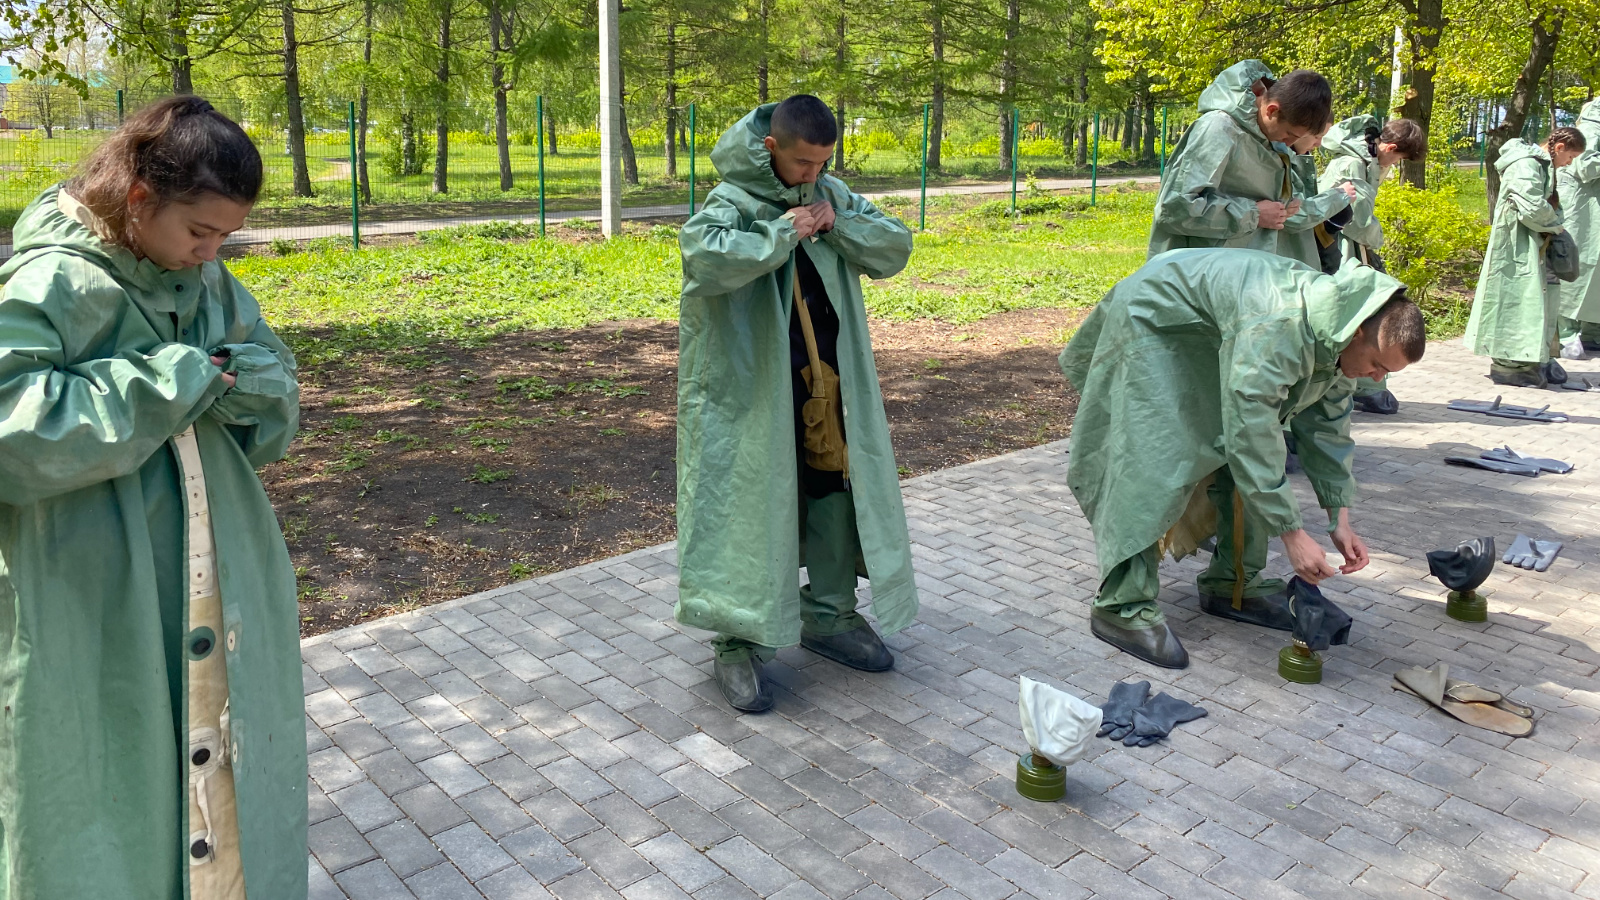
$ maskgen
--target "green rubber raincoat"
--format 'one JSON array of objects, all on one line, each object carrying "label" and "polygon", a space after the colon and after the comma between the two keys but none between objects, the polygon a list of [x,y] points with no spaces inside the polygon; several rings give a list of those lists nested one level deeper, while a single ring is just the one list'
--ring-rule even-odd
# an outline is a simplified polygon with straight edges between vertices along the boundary
[{"label": "green rubber raincoat", "polygon": [[1290,158],[1291,176],[1295,198],[1301,201],[1300,210],[1288,219],[1279,240],[1278,253],[1304,263],[1320,271],[1322,266],[1316,227],[1350,206],[1349,196],[1338,186],[1343,180],[1335,180],[1320,189],[1315,156],[1311,154],[1295,154]]},{"label": "green rubber raincoat", "polygon": [[1600,100],[1592,100],[1583,107],[1576,125],[1587,141],[1587,149],[1575,161],[1557,172],[1557,187],[1565,226],[1579,247],[1580,272],[1576,280],[1560,285],[1561,316],[1587,323],[1600,323],[1600,279],[1595,272],[1600,260]]},{"label": "green rubber raincoat", "polygon": [[1342,192],[1315,205],[1308,204],[1286,222],[1283,231],[1259,228],[1258,200],[1291,201],[1296,192],[1290,168],[1292,153],[1283,144],[1269,141],[1260,130],[1252,84],[1274,75],[1260,60],[1246,60],[1225,69],[1200,96],[1200,117],[1189,127],[1174,150],[1161,185],[1154,214],[1148,256],[1184,247],[1241,247],[1296,256],[1296,248],[1281,240],[1284,233],[1304,233],[1339,210]]},{"label": "green rubber raincoat", "polygon": [[1258,251],[1195,249],[1162,254],[1116,285],[1091,313],[1059,357],[1063,373],[1081,396],[1071,435],[1068,483],[1093,528],[1102,574],[1159,542],[1195,502],[1209,504],[1202,489],[1209,475],[1226,465],[1245,503],[1275,536],[1302,527],[1300,508],[1284,470],[1286,428],[1296,436],[1300,461],[1324,509],[1349,508],[1355,496],[1349,423],[1353,382],[1338,371],[1337,360],[1361,323],[1403,286],[1371,268],[1348,263],[1333,277],[1286,258]]},{"label": "green rubber raincoat", "polygon": [[[840,319],[838,354],[852,498],[879,631],[891,633],[912,623],[918,607],[905,516],[860,288],[860,275],[885,279],[905,267],[913,245],[910,231],[828,174],[813,185],[786,186],[775,176],[764,141],[776,103],[758,108],[724,133],[711,154],[722,180],[679,234],[683,268],[677,434],[679,598],[675,612],[680,622],[776,648],[799,642],[800,507],[789,339],[795,252],[807,253]],[[821,198],[836,210],[835,226],[816,241],[800,241],[785,211]]]},{"label": "green rubber raincoat", "polygon": [[1482,266],[1465,335],[1465,343],[1476,355],[1525,363],[1541,363],[1551,357],[1551,342],[1556,330],[1560,293],[1557,285],[1547,283],[1542,244],[1546,234],[1562,230],[1562,215],[1547,201],[1554,187],[1551,158],[1543,148],[1518,138],[1505,142],[1495,165],[1502,178],[1488,246]]},{"label": "green rubber raincoat", "polygon": [[[241,900],[245,897],[300,900],[306,896],[306,752],[294,575],[279,527],[254,468],[282,456],[296,430],[298,393],[292,356],[263,321],[255,301],[220,263],[167,272],[100,238],[103,223],[65,193],[53,187],[28,206],[14,230],[16,254],[0,273],[0,664],[0,899]],[[238,384],[229,390],[208,352],[226,347]]]},{"label": "green rubber raincoat", "polygon": [[1376,159],[1372,157],[1365,136],[1367,129],[1381,125],[1374,116],[1360,115],[1337,122],[1324,136],[1321,146],[1331,157],[1320,180],[1320,187],[1327,191],[1344,182],[1352,183],[1357,193],[1356,199],[1350,204],[1352,218],[1339,234],[1344,258],[1360,258],[1358,246],[1377,251],[1384,245],[1382,229],[1375,216],[1375,203],[1381,179],[1381,170]]}]

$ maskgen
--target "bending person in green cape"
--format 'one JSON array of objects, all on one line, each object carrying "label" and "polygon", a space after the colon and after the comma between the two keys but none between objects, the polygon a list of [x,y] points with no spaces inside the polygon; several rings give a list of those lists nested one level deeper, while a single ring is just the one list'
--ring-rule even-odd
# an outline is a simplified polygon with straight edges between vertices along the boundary
[{"label": "bending person in green cape", "polygon": [[1499,197],[1492,212],[1492,227],[1463,341],[1477,355],[1491,357],[1490,379],[1498,384],[1539,388],[1566,382],[1567,375],[1554,358],[1560,303],[1559,283],[1544,258],[1550,236],[1563,230],[1562,212],[1550,202],[1556,196],[1555,172],[1573,162],[1584,151],[1587,141],[1575,128],[1556,128],[1542,147],[1517,138],[1503,144],[1495,166],[1501,177]]},{"label": "bending person in green cape", "polygon": [[[1358,193],[1351,205],[1352,219],[1341,231],[1330,260],[1323,268],[1325,272],[1337,271],[1339,260],[1354,258],[1381,271],[1387,271],[1379,252],[1383,244],[1383,232],[1374,212],[1379,186],[1391,168],[1402,160],[1422,160],[1427,154],[1426,136],[1419,125],[1409,119],[1396,119],[1380,124],[1374,116],[1360,115],[1336,123],[1322,139],[1321,147],[1332,156],[1319,182],[1325,188],[1341,183],[1352,184]],[[1399,403],[1385,382],[1359,378],[1354,395],[1355,408],[1366,412],[1388,415],[1398,413]]]},{"label": "bending person in green cape", "polygon": [[1589,101],[1582,109],[1575,126],[1586,140],[1586,150],[1569,165],[1560,169],[1557,176],[1557,187],[1565,226],[1579,248],[1579,274],[1575,280],[1560,286],[1560,333],[1563,357],[1577,359],[1586,351],[1600,351],[1600,263],[1600,99]]},{"label": "bending person in green cape", "polygon": [[1352,262],[1332,277],[1280,256],[1255,250],[1179,250],[1159,255],[1113,288],[1092,312],[1059,357],[1062,371],[1080,396],[1071,436],[1068,483],[1093,529],[1102,582],[1091,612],[1091,631],[1099,638],[1156,665],[1183,669],[1189,657],[1157,604],[1159,559],[1168,551],[1180,559],[1213,534],[1218,538],[1210,566],[1199,580],[1202,609],[1214,615],[1279,628],[1289,627],[1284,583],[1262,577],[1270,537],[1279,536],[1296,573],[1313,584],[1334,574],[1319,543],[1302,528],[1299,504],[1285,475],[1284,429],[1294,434],[1303,468],[1329,518],[1331,536],[1349,574],[1368,562],[1366,545],[1351,528],[1348,509],[1356,499],[1349,429],[1351,378],[1384,376],[1420,359],[1426,346],[1422,315],[1396,279]]},{"label": "bending person in green cape", "polygon": [[307,763],[295,575],[278,523],[255,469],[283,456],[298,426],[295,359],[262,318],[256,302],[215,256],[226,235],[242,226],[264,180],[261,157],[242,129],[197,97],[173,97],[144,107],[99,146],[69,183],[48,189],[27,207],[14,229],[16,255],[0,269],[0,714],[0,900],[91,897],[100,900],[303,900],[307,895]]},{"label": "bending person in green cape", "polygon": [[[910,625],[918,609],[905,516],[860,290],[860,277],[886,278],[904,269],[913,245],[910,231],[824,171],[838,136],[832,112],[814,96],[798,95],[754,110],[720,137],[711,157],[723,179],[679,234],[683,268],[678,418],[679,622],[714,632],[715,677],[730,706],[752,712],[769,709],[774,699],[760,672],[777,648],[797,644],[855,669],[882,672],[894,658],[857,608],[857,574],[869,577],[874,614],[885,635]],[[810,584],[797,581],[804,564]]]}]

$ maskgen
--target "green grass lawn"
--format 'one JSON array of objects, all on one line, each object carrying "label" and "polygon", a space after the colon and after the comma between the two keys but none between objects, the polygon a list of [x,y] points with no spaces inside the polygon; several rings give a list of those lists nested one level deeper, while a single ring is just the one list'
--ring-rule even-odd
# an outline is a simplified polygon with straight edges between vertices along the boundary
[{"label": "green grass lawn", "polygon": [[[676,228],[659,226],[610,241],[574,240],[594,231],[565,225],[551,239],[528,238],[526,228],[490,226],[429,233],[420,243],[368,248],[356,253],[331,240],[285,256],[255,255],[234,260],[228,265],[257,296],[270,323],[290,337],[306,361],[328,361],[342,355],[374,351],[402,353],[438,340],[466,344],[506,331],[580,326],[625,318],[676,319],[680,278]],[[1153,194],[1122,189],[1103,192],[1094,208],[1083,195],[1024,197],[1022,218],[1011,220],[1006,199],[981,202],[969,197],[939,197],[930,203],[930,230],[918,235],[909,269],[886,281],[867,283],[864,297],[872,315],[896,318],[928,317],[966,323],[1013,308],[1091,306],[1113,283],[1142,264]],[[915,199],[889,208],[914,222]]]}]

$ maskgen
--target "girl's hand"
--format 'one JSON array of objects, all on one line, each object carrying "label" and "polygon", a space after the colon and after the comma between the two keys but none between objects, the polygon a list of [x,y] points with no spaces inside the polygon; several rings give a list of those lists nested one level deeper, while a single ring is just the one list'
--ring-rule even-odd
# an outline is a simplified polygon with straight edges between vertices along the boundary
[{"label": "girl's hand", "polygon": [[[229,360],[227,357],[217,356],[211,356],[210,361],[216,366],[220,368],[226,366]],[[224,372],[222,376],[225,382],[230,389],[236,384],[236,374]]]}]

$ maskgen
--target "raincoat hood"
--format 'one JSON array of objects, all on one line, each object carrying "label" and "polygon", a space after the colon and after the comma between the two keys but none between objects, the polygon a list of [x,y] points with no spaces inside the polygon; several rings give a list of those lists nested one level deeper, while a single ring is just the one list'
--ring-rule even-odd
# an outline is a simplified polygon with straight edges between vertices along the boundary
[{"label": "raincoat hood", "polygon": [[1323,150],[1335,156],[1352,156],[1365,161],[1373,158],[1366,137],[1368,130],[1381,127],[1376,118],[1369,115],[1359,115],[1335,123],[1323,138],[1321,145]]},{"label": "raincoat hood", "polygon": [[1582,109],[1575,125],[1584,136],[1588,145],[1587,149],[1596,152],[1600,152],[1600,98],[1588,102]]},{"label": "raincoat hood", "polygon": [[[13,229],[13,257],[0,271],[0,281],[6,280],[15,269],[26,262],[28,252],[34,250],[68,251],[95,263],[144,288],[152,288],[159,283],[164,270],[149,260],[139,260],[130,250],[101,238],[85,221],[99,222],[94,214],[68,195],[64,196],[64,184],[46,190],[25,209]],[[64,210],[63,206],[80,211],[76,218]]]},{"label": "raincoat hood", "polygon": [[1499,156],[1495,164],[1497,170],[1503,175],[1511,165],[1531,157],[1537,159],[1547,164],[1551,162],[1551,158],[1546,150],[1542,147],[1519,138],[1507,141],[1501,147]]},{"label": "raincoat hood", "polygon": [[1201,94],[1198,107],[1200,114],[1218,110],[1228,112],[1248,133],[1266,139],[1260,129],[1256,106],[1256,97],[1251,88],[1258,80],[1274,78],[1272,71],[1261,61],[1252,59],[1239,62],[1219,73],[1211,84]]},{"label": "raincoat hood", "polygon": [[1318,280],[1310,290],[1306,307],[1307,321],[1317,342],[1320,363],[1325,352],[1335,356],[1351,343],[1358,327],[1405,286],[1393,277],[1353,259],[1346,259],[1338,272],[1330,278]]},{"label": "raincoat hood", "polygon": [[811,203],[816,193],[816,184],[806,183],[786,187],[774,172],[771,153],[763,141],[770,134],[772,114],[778,104],[770,103],[758,107],[725,132],[719,139],[711,154],[711,159],[722,179],[756,198],[787,209]]}]

